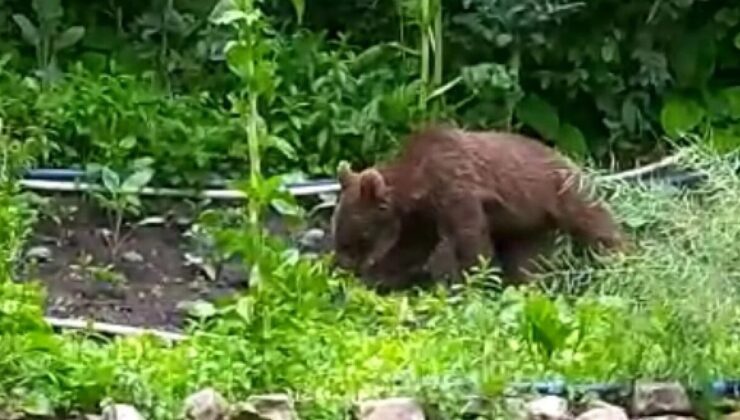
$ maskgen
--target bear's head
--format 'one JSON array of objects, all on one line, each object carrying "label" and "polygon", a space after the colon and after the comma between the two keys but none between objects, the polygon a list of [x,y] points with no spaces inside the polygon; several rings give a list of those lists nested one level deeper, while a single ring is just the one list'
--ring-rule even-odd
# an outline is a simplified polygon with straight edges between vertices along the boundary
[{"label": "bear's head", "polygon": [[370,168],[357,173],[353,172],[347,164],[339,164],[338,177],[341,188],[339,200],[332,218],[332,236],[334,240],[334,250],[336,262],[339,267],[361,274],[371,270],[393,247],[399,239],[401,228],[401,221],[395,210],[390,189],[382,175],[376,168]]}]

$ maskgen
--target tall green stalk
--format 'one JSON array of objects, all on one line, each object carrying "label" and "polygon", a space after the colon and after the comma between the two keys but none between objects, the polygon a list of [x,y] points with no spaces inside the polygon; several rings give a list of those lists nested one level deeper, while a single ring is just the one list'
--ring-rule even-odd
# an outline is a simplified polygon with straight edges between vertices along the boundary
[{"label": "tall green stalk", "polygon": [[[441,0],[414,0],[403,3],[402,9],[419,29],[419,44],[418,49],[420,58],[419,75],[421,86],[419,98],[419,103],[422,108],[426,108],[432,92],[441,86],[443,81],[443,58],[442,5]],[[402,39],[403,43],[403,31],[401,31]]]}]

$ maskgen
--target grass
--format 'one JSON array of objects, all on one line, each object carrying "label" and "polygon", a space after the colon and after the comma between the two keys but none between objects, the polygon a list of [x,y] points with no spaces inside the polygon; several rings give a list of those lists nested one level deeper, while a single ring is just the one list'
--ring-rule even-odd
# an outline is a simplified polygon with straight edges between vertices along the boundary
[{"label": "grass", "polygon": [[[38,411],[81,409],[93,412],[104,398],[133,403],[151,419],[175,419],[186,394],[211,385],[233,400],[258,392],[290,392],[296,397],[302,419],[342,419],[353,399],[375,396],[414,395],[434,404],[450,418],[458,418],[468,395],[497,396],[511,380],[559,378],[581,382],[618,380],[637,377],[677,379],[692,383],[733,374],[740,361],[740,297],[738,287],[740,182],[729,160],[696,151],[685,158],[710,173],[710,182],[691,194],[611,184],[613,207],[637,241],[634,253],[589,265],[564,256],[572,268],[551,275],[550,288],[507,289],[502,292],[481,286],[491,277],[484,271],[472,278],[470,287],[450,292],[441,291],[380,297],[358,286],[353,279],[332,274],[323,262],[303,260],[278,245],[262,252],[259,261],[266,274],[256,289],[219,307],[218,313],[191,326],[192,339],[171,348],[149,337],[102,341],[78,335],[53,335],[40,320],[43,291],[32,286],[10,283],[7,269],[0,284],[0,407]],[[1,237],[17,240],[23,218],[16,218],[17,225],[3,225]],[[565,292],[587,277],[589,287],[577,295]],[[0,217],[8,217],[17,207],[1,207]]]}]

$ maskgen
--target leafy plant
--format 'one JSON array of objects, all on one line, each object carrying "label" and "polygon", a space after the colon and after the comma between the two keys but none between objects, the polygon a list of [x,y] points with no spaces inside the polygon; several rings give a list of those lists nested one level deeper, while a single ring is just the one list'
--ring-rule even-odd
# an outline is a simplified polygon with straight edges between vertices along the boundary
[{"label": "leafy plant", "polygon": [[61,31],[60,27],[64,12],[60,0],[32,0],[32,6],[37,18],[37,25],[34,25],[28,17],[22,14],[14,14],[13,19],[19,27],[24,40],[35,48],[38,68],[36,74],[46,83],[57,81],[60,77],[60,72],[57,60],[57,55],[60,51],[68,48],[78,43],[85,36],[85,29],[81,26],[73,26]]},{"label": "leafy plant", "polygon": [[172,85],[171,74],[186,63],[181,50],[185,40],[197,30],[200,23],[192,14],[182,13],[176,9],[174,0],[158,0],[151,3],[150,9],[136,18],[136,24],[144,41],[150,41],[144,45],[154,47],[146,49],[142,55],[142,59],[153,60],[156,64],[156,70],[168,93],[172,91]]},{"label": "leafy plant", "polygon": [[132,228],[125,235],[123,230],[125,218],[129,215],[139,215],[142,204],[137,195],[152,179],[154,172],[149,166],[151,162],[146,159],[141,159],[133,163],[131,173],[125,178],[108,167],[101,167],[94,165],[90,165],[87,171],[91,178],[100,175],[103,188],[101,191],[92,190],[91,195],[100,205],[108,211],[109,223],[112,230],[109,240],[110,251],[112,258],[117,259],[120,247],[133,232]]}]

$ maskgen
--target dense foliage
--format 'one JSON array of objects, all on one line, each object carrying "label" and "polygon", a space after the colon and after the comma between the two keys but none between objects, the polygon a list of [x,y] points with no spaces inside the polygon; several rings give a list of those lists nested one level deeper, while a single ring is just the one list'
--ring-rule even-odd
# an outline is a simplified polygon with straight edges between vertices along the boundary
[{"label": "dense foliage", "polygon": [[[740,5],[716,0],[659,0],[648,2],[537,0],[379,0],[375,1],[283,0],[171,0],[86,2],[81,0],[0,0],[0,329],[0,414],[91,411],[106,398],[135,403],[152,419],[173,419],[184,396],[205,385],[213,386],[234,399],[255,392],[294,391],[304,419],[338,419],[354,397],[408,393],[424,398],[457,419],[466,395],[496,396],[511,380],[562,377],[582,381],[652,376],[698,381],[733,370],[740,362],[737,279],[739,178],[726,162],[709,153],[694,161],[713,177],[695,196],[614,184],[612,203],[639,240],[635,252],[602,265],[584,263],[551,275],[552,294],[536,288],[497,290],[483,288],[497,278],[482,270],[466,289],[380,297],[331,270],[325,262],[305,259],[261,231],[260,214],[269,203],[291,208],[274,175],[330,176],[341,159],[365,166],[393,150],[410,127],[431,119],[450,119],[468,127],[505,128],[536,134],[574,157],[626,164],[662,153],[671,140],[696,131],[715,152],[736,149],[740,135]],[[84,166],[101,175],[105,189],[94,197],[109,206],[118,226],[138,201],[118,192],[120,185],[141,187],[154,178],[154,183],[201,184],[214,174],[250,180],[240,184],[252,198],[237,227],[228,229],[213,212],[201,221],[225,253],[245,256],[259,285],[218,307],[204,306],[188,340],[172,348],[147,337],[100,342],[81,335],[54,335],[42,319],[43,290],[31,283],[14,283],[24,242],[34,223],[33,196],[22,194],[15,180],[30,165]]]},{"label": "dense foliage", "polygon": [[[259,98],[267,131],[264,169],[271,174],[297,171],[310,175],[331,175],[339,159],[367,165],[390,151],[413,124],[435,118],[452,119],[465,126],[522,129],[546,139],[572,155],[610,163],[614,155],[624,164],[664,151],[663,134],[676,138],[687,131],[713,129],[710,141],[725,149],[737,145],[740,95],[740,6],[721,1],[681,0],[629,3],[607,0],[571,1],[413,0],[326,2],[237,0],[232,2],[261,8],[264,13],[259,33],[267,50],[258,59],[271,64],[269,92]],[[54,166],[95,162],[123,170],[132,158],[151,157],[159,179],[176,184],[201,182],[214,172],[229,178],[246,173],[248,151],[244,119],[235,93],[240,89],[239,76],[228,70],[223,47],[238,34],[234,26],[215,23],[218,2],[183,0],[85,2],[69,0],[3,1],[0,5],[0,84],[4,93],[0,103],[0,115],[18,138],[41,137],[55,147],[45,163]]]}]

